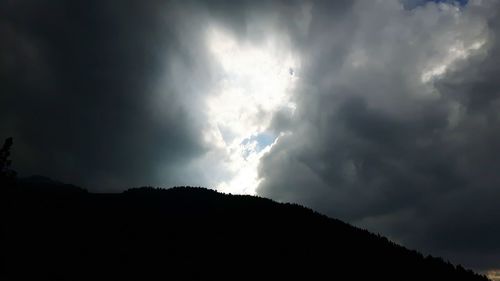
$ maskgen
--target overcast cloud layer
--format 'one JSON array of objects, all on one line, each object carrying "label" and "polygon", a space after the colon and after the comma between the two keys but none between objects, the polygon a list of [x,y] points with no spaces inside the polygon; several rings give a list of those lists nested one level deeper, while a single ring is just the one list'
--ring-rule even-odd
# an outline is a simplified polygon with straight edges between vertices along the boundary
[{"label": "overcast cloud layer", "polygon": [[[284,201],[299,202],[372,230],[387,234],[403,244],[427,250],[475,267],[495,267],[500,263],[500,212],[499,197],[500,133],[498,65],[499,53],[496,41],[498,22],[490,12],[497,10],[490,1],[474,2],[463,8],[431,4],[404,11],[393,1],[360,1],[349,8],[339,17],[313,16],[308,42],[303,48],[307,63],[303,71],[301,89],[295,93],[298,104],[297,112],[290,119],[276,118],[275,128],[285,126],[293,133],[280,139],[261,163],[260,174],[264,179],[258,190],[258,194]],[[325,9],[318,5],[316,13],[320,15]]]},{"label": "overcast cloud layer", "polygon": [[[491,0],[440,3],[421,1],[222,1],[45,1],[8,1],[0,3],[0,137],[13,136],[15,140],[13,156],[15,167],[21,174],[42,174],[99,191],[119,190],[138,185],[201,185],[212,187],[250,183],[260,196],[301,203],[327,214],[383,234],[405,245],[483,270],[500,267],[500,145],[500,48],[496,39],[500,36],[499,2]],[[234,67],[249,66],[244,58],[248,51],[267,63],[267,52],[277,61],[260,68],[274,82],[272,90],[280,93],[276,99],[263,101],[249,92],[262,90],[253,70],[234,74]],[[227,101],[232,92],[253,97],[241,103]],[[234,54],[228,62],[217,54],[221,48]],[[231,124],[235,113],[241,122]],[[238,50],[245,50],[239,63]],[[243,81],[243,89],[233,90]],[[224,109],[227,115],[215,114]]]}]

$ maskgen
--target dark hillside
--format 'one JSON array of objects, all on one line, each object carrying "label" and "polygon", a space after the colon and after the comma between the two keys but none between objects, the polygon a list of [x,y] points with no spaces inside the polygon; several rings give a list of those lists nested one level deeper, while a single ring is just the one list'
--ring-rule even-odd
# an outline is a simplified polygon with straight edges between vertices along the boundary
[{"label": "dark hillside", "polygon": [[121,194],[93,194],[74,186],[41,180],[17,182],[1,189],[1,250],[2,260],[1,280],[296,280],[487,280],[486,278],[444,262],[438,258],[424,257],[417,252],[408,250],[381,237],[297,205],[277,203],[267,199],[248,196],[225,195],[203,188],[178,187],[166,190],[150,188],[132,189]]}]

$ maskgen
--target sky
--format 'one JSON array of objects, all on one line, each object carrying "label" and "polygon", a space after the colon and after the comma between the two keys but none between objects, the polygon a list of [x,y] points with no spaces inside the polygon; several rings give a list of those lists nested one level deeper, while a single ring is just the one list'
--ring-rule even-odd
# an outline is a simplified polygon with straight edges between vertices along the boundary
[{"label": "sky", "polygon": [[0,138],[13,137],[12,166],[22,176],[38,174],[82,186],[94,192],[118,192],[131,187],[148,185],[166,187],[181,185],[204,186],[228,193],[259,195],[283,202],[295,202],[385,236],[401,244],[484,272],[500,270],[500,125],[500,19],[500,0],[438,1],[411,0],[337,1],[238,1],[222,0],[200,1],[122,1],[0,0]]}]

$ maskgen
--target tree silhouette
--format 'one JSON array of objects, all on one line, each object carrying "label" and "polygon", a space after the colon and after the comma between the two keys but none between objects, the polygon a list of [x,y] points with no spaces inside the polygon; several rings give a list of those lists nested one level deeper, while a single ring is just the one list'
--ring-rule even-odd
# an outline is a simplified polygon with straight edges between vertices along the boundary
[{"label": "tree silhouette", "polygon": [[12,162],[13,161],[9,159],[10,154],[10,150],[13,144],[13,139],[14,138],[10,137],[5,140],[5,141],[1,149],[0,150],[0,181],[2,182],[11,180],[15,177],[16,173],[12,170],[11,171],[10,166]]},{"label": "tree silhouette", "polygon": [[0,189],[0,214],[4,214],[0,226],[0,257],[5,257],[0,272],[0,280],[145,280],[331,280],[351,280],[418,281],[424,280],[489,281],[486,277],[432,256],[425,257],[416,251],[404,248],[384,237],[327,217],[299,205],[278,203],[267,199],[249,196],[221,194],[215,191],[201,188],[179,187],[166,190],[152,187],[136,188],[120,194],[96,194],[74,191],[57,183],[18,181],[15,189]]}]

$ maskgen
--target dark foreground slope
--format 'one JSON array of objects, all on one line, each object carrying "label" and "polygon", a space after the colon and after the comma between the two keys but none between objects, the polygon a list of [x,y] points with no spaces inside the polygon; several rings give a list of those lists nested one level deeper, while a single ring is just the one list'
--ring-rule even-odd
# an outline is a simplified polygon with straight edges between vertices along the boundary
[{"label": "dark foreground slope", "polygon": [[91,194],[75,187],[58,184],[25,182],[11,187],[2,187],[0,196],[1,210],[1,280],[399,280],[488,280],[483,277],[443,262],[439,259],[427,257],[394,244],[384,238],[350,226],[340,221],[328,218],[298,205],[281,204],[265,199],[246,196],[231,196],[200,188],[179,188],[160,190],[150,188],[134,189],[121,194]]}]

